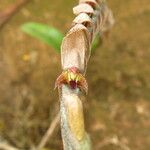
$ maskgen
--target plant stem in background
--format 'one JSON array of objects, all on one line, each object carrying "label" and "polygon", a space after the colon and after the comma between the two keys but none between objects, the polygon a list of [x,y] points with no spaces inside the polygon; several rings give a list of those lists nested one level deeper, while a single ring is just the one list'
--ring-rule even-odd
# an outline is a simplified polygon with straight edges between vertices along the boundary
[{"label": "plant stem in background", "polygon": [[60,114],[58,113],[55,117],[54,119],[50,125],[48,129],[42,138],[39,144],[36,149],[36,150],[40,150],[43,149],[43,148],[46,144],[52,135],[54,131],[58,125],[60,120]]},{"label": "plant stem in background", "polygon": [[15,4],[14,4],[7,8],[4,12],[0,12],[0,29],[2,29],[5,24],[19,11],[22,7],[30,1],[32,0],[20,0]]},{"label": "plant stem in background", "polygon": [[12,146],[5,142],[0,142],[0,150],[20,150],[17,148]]}]

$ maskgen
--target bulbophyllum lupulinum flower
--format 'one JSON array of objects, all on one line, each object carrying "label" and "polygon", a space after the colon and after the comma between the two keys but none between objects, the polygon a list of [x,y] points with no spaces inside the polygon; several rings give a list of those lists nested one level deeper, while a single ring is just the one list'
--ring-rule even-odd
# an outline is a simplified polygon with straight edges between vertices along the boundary
[{"label": "bulbophyllum lupulinum flower", "polygon": [[84,76],[82,75],[77,67],[72,67],[68,69],[63,71],[60,76],[56,79],[55,86],[55,88],[61,88],[62,84],[66,84],[67,85],[72,89],[74,89],[79,88],[81,91],[86,93],[87,95],[88,89],[88,85],[86,80]]}]

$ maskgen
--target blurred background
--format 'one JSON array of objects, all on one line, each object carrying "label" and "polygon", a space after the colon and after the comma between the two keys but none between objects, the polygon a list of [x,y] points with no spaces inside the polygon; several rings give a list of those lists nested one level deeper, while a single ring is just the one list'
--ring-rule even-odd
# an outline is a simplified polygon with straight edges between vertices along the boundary
[{"label": "blurred background", "polygon": [[[108,6],[112,9],[116,22],[108,38],[104,38],[102,44],[92,55],[88,65],[87,74],[87,78],[89,85],[89,91],[87,99],[84,103],[85,125],[87,130],[90,135],[95,150],[149,150],[150,148],[150,0],[144,0],[140,1],[134,0],[107,0]],[[19,149],[29,149],[38,145],[48,128],[50,124],[59,110],[59,105],[58,92],[53,90],[55,81],[61,70],[60,54],[55,52],[54,49],[40,41],[24,33],[21,29],[22,24],[29,22],[37,22],[46,24],[55,27],[65,34],[69,28],[74,17],[71,9],[79,2],[75,0],[31,0],[16,11],[15,15],[2,26],[3,20],[3,14],[7,13],[19,0],[0,0],[0,91],[0,142],[6,142]],[[44,150],[58,150],[62,149],[62,143],[59,125],[43,149]]]}]

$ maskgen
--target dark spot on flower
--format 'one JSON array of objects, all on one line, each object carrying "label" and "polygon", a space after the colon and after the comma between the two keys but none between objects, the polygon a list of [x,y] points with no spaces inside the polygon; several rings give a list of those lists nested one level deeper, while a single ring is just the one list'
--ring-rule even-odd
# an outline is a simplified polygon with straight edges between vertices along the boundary
[{"label": "dark spot on flower", "polygon": [[73,80],[69,82],[70,87],[73,89],[77,88],[77,84],[75,80],[74,82]]}]

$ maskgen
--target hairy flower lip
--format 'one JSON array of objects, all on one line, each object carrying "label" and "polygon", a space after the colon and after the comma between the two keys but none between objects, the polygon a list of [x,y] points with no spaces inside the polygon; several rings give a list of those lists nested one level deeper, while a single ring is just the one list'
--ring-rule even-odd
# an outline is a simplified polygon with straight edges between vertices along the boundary
[{"label": "hairy flower lip", "polygon": [[87,95],[88,89],[88,85],[86,80],[84,76],[80,73],[79,69],[75,67],[71,67],[71,68],[66,69],[68,70],[64,70],[56,80],[55,85],[55,90],[58,86],[58,88],[61,88],[62,84],[66,84],[67,85],[72,89],[74,89],[79,88],[81,91],[86,93]]},{"label": "hairy flower lip", "polygon": [[77,82],[73,80],[72,79],[69,83],[69,84],[72,89],[76,89],[77,87]]}]

